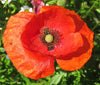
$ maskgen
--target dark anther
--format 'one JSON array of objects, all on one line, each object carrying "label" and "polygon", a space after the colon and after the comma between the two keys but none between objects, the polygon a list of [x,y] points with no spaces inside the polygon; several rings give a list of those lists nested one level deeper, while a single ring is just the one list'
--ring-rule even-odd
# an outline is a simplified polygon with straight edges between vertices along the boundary
[{"label": "dark anther", "polygon": [[42,44],[46,46],[47,46],[48,51],[49,51],[53,50],[55,45],[57,44],[59,40],[59,36],[58,32],[52,29],[50,29],[47,27],[48,28],[44,28],[39,37]]},{"label": "dark anther", "polygon": [[11,41],[9,44],[12,45]]},{"label": "dark anther", "polygon": [[48,51],[50,51],[54,49],[54,46],[52,45],[50,46],[48,46]]}]

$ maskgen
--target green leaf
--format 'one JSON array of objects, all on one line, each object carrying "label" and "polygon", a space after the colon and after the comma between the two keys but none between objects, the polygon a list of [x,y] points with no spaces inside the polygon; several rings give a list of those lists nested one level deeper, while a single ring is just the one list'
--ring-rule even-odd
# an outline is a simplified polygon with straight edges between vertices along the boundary
[{"label": "green leaf", "polygon": [[9,7],[13,9],[11,12],[11,14],[15,13],[16,9],[16,6],[14,4],[10,4]]},{"label": "green leaf", "polygon": [[60,73],[62,76],[67,77],[67,72],[62,70],[61,69]]},{"label": "green leaf", "polygon": [[94,85],[100,85],[100,83],[96,82],[95,81]]},{"label": "green leaf", "polygon": [[24,4],[26,2],[23,0],[18,0],[19,3]]},{"label": "green leaf", "polygon": [[0,73],[2,73],[6,71],[6,69],[2,69],[1,71],[0,69]]},{"label": "green leaf", "polygon": [[95,10],[98,11],[96,12],[100,13],[100,8],[99,8]]},{"label": "green leaf", "polygon": [[0,52],[3,52],[3,47],[0,47]]},{"label": "green leaf", "polygon": [[8,3],[8,1],[6,1],[4,5],[4,7],[7,7]]},{"label": "green leaf", "polygon": [[5,61],[5,65],[9,66],[10,64],[10,60],[6,59]]},{"label": "green leaf", "polygon": [[20,73],[21,77],[26,83],[26,85],[31,85],[30,79],[29,79]]},{"label": "green leaf", "polygon": [[[3,32],[3,28],[0,27],[0,47],[2,43],[1,43]],[[1,23],[0,22],[0,24],[1,24]]]},{"label": "green leaf", "polygon": [[51,78],[50,85],[57,85],[61,80],[63,76],[64,75],[57,74],[59,75],[55,75],[55,76]]},{"label": "green leaf", "polygon": [[0,79],[0,82],[5,82],[7,80],[5,79]]},{"label": "green leaf", "polygon": [[1,36],[0,39],[0,47],[2,43],[1,42]]},{"label": "green leaf", "polygon": [[52,5],[56,5],[56,1],[58,0],[53,0],[48,2],[47,3],[47,4]]},{"label": "green leaf", "polygon": [[57,5],[60,6],[65,7],[66,1],[67,0],[57,0]]}]

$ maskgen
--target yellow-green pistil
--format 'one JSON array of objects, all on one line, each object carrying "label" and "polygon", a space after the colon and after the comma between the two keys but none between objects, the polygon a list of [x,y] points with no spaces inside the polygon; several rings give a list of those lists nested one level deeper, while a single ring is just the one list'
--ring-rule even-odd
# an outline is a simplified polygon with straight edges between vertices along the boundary
[{"label": "yellow-green pistil", "polygon": [[48,34],[45,36],[45,40],[48,44],[49,43],[53,42],[53,35],[52,34]]},{"label": "yellow-green pistil", "polygon": [[23,10],[26,12],[29,12],[29,10],[27,9]]}]

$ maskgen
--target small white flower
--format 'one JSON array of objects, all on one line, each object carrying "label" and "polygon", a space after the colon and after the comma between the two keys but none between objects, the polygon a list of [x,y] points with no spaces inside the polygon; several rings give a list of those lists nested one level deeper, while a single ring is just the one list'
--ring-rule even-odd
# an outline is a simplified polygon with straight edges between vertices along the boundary
[{"label": "small white flower", "polygon": [[46,6],[49,6],[49,4],[46,4]]},{"label": "small white flower", "polygon": [[0,29],[1,30],[2,30],[1,26]]},{"label": "small white flower", "polygon": [[8,1],[8,5],[12,0],[1,0],[1,3],[4,4],[5,4],[6,1]]},{"label": "small white flower", "polygon": [[21,10],[18,12],[27,11],[32,12],[32,8],[29,7],[25,5],[26,6],[21,7]]}]

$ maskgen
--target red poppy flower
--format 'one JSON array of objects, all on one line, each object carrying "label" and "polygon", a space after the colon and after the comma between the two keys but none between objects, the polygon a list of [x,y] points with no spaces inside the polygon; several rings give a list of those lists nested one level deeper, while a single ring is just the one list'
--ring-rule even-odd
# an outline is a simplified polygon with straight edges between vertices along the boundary
[{"label": "red poppy flower", "polygon": [[54,65],[54,59],[56,59],[58,64],[59,65],[61,69],[68,71],[73,71],[79,69],[88,61],[91,56],[93,45],[93,35],[94,33],[89,29],[87,25],[74,11],[70,11],[61,7],[62,6],[43,6],[40,11],[40,14],[36,15],[30,12],[22,12],[18,13],[15,15],[11,16],[7,24],[7,27],[4,33],[3,40],[4,46],[7,53],[12,62],[18,71],[25,75],[25,76],[30,78],[32,79],[36,79],[43,78],[52,74],[53,74],[54,70],[55,70]]}]

